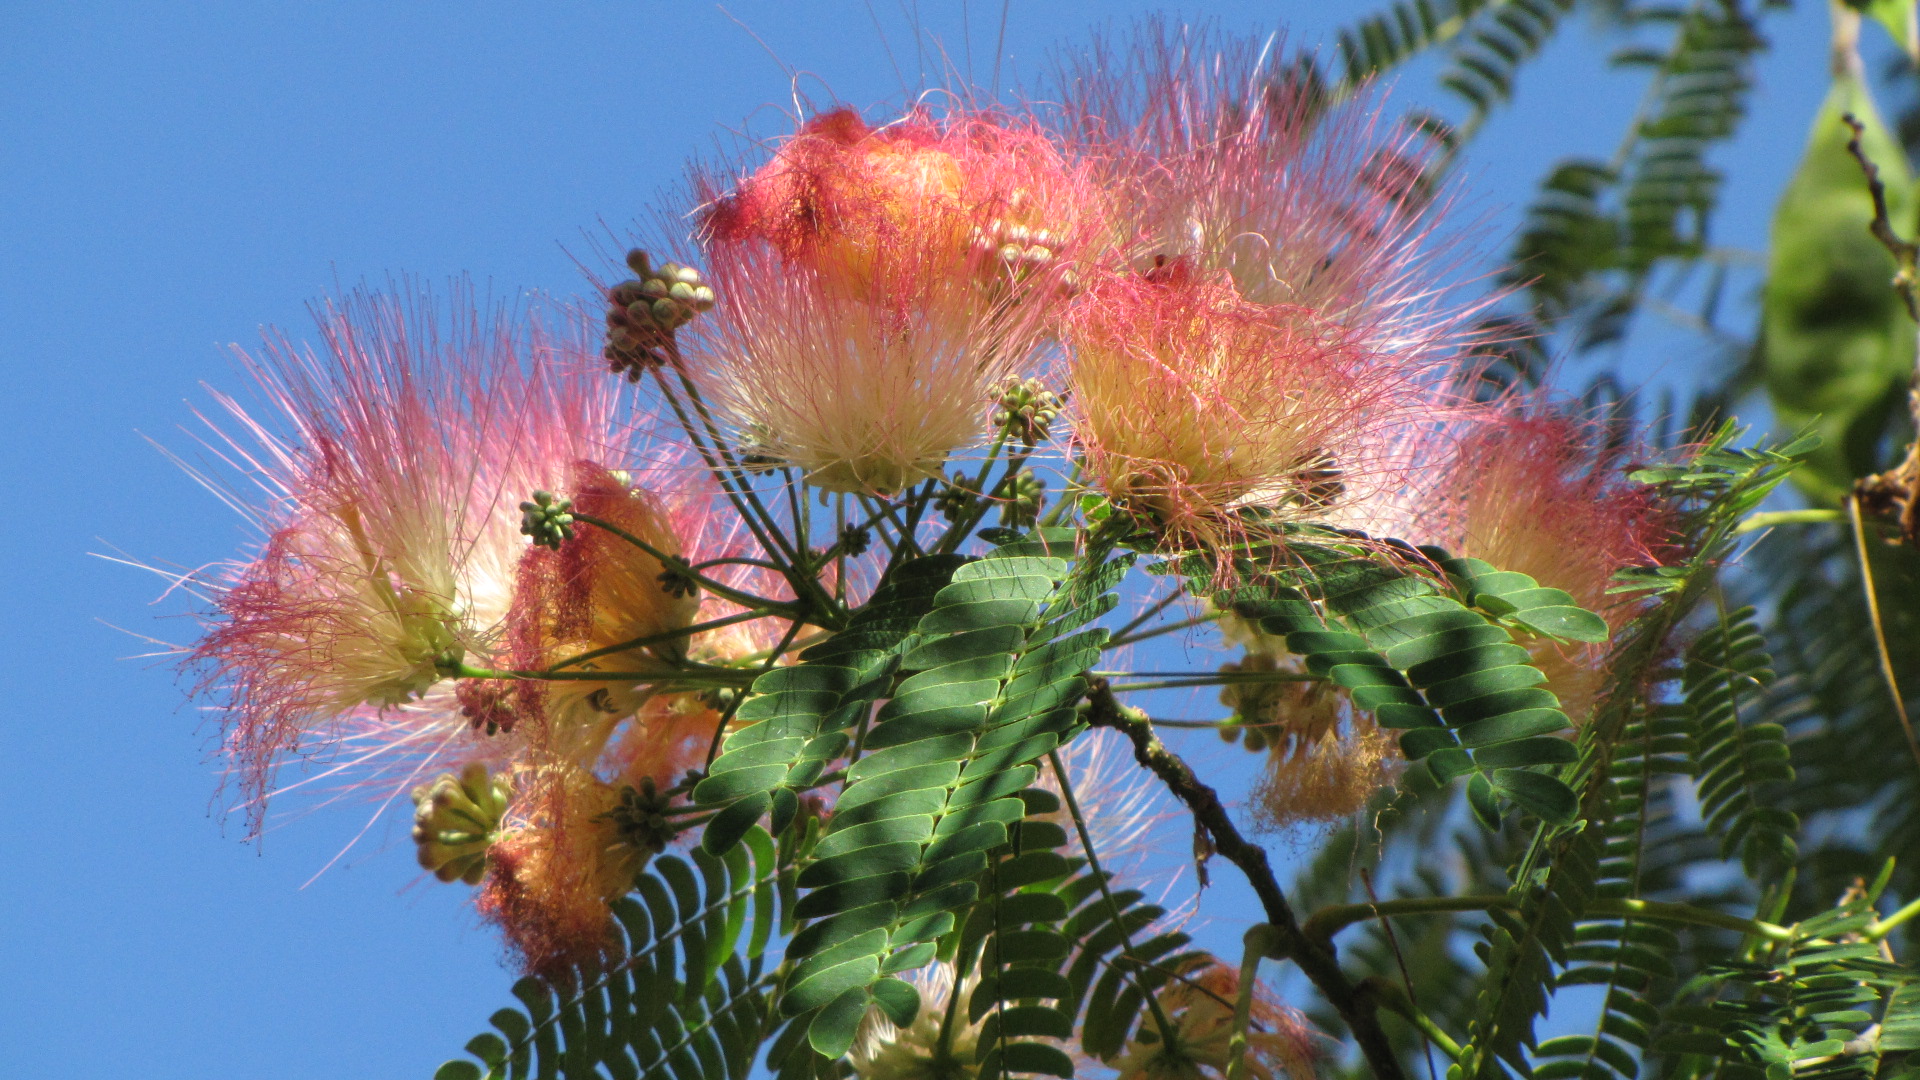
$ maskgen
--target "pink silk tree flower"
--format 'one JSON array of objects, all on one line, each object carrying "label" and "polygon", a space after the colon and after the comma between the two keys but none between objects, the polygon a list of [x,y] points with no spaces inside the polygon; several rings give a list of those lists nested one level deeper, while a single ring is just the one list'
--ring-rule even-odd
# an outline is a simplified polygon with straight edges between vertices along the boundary
[{"label": "pink silk tree flower", "polygon": [[1400,365],[1430,366],[1485,336],[1473,322],[1498,296],[1459,299],[1464,253],[1454,234],[1442,230],[1451,200],[1432,191],[1428,168],[1434,147],[1423,135],[1390,134],[1377,102],[1364,95],[1335,105],[1276,40],[1243,39],[1154,20],[1139,26],[1126,46],[1098,48],[1064,73],[1067,122],[1104,168],[1104,182],[1127,210],[1117,216],[1113,239],[1123,259],[1141,270],[1157,261],[1188,260],[1198,271],[1223,271],[1249,303],[1305,307],[1340,329],[1350,345]]},{"label": "pink silk tree flower", "polygon": [[1108,271],[1091,278],[1066,316],[1074,434],[1090,474],[1116,502],[1198,540],[1232,527],[1226,513],[1237,506],[1259,504],[1286,518],[1318,517],[1351,490],[1376,481],[1350,472],[1374,432],[1406,405],[1419,386],[1407,371],[1373,363],[1308,309],[1269,309],[1246,303],[1220,275],[1198,275],[1177,262],[1144,274]]},{"label": "pink silk tree flower", "polygon": [[871,129],[848,110],[818,116],[778,150],[771,161],[724,193],[702,179],[701,240],[717,307],[688,329],[687,363],[760,457],[800,467],[818,488],[845,492],[890,493],[918,480],[937,477],[947,456],[986,435],[991,386],[1029,365],[1046,342],[1074,259],[1089,231],[1094,185],[1031,124],[961,114],[938,121],[919,111],[885,128]]},{"label": "pink silk tree flower", "polygon": [[234,763],[252,827],[257,830],[272,772],[287,759],[349,750],[367,771],[399,771],[397,790],[405,791],[433,761],[472,752],[458,700],[441,682],[463,659],[489,660],[504,643],[517,563],[528,545],[519,532],[518,504],[532,488],[563,485],[577,459],[615,449],[626,436],[616,418],[620,390],[588,372],[574,373],[557,354],[576,349],[543,328],[457,300],[450,315],[434,311],[432,301],[361,294],[318,310],[324,351],[300,350],[281,337],[245,364],[266,398],[269,418],[256,419],[232,399],[220,398],[238,427],[218,451],[266,498],[253,507],[243,492],[225,496],[260,522],[268,537],[255,557],[230,566],[214,587],[205,633],[188,657],[203,673],[202,689],[224,699],[223,748]]},{"label": "pink silk tree flower", "polygon": [[[1616,633],[1645,606],[1634,594],[1608,594],[1615,574],[1628,567],[1654,565],[1674,559],[1674,519],[1648,488],[1628,480],[1625,452],[1605,446],[1594,426],[1532,402],[1502,405],[1464,433],[1451,464],[1417,517],[1427,534],[1407,537],[1419,543],[1437,543],[1457,555],[1483,560],[1501,570],[1525,573],[1542,585],[1567,591],[1580,605],[1600,615]],[[1535,639],[1528,644],[1536,665],[1548,675],[1547,685],[1577,725],[1587,719],[1603,682],[1606,647]]]},{"label": "pink silk tree flower", "polygon": [[885,296],[892,284],[912,293],[926,273],[964,278],[1001,293],[1039,276],[1038,271],[1074,257],[1094,237],[1105,202],[1088,166],[1070,162],[1054,139],[1031,118],[962,110],[939,116],[920,108],[882,127],[872,128],[851,109],[842,107],[809,119],[766,163],[724,192],[712,177],[697,177],[703,239],[710,249],[757,240],[771,244],[786,261],[817,270],[828,285],[859,297]]},{"label": "pink silk tree flower", "polygon": [[971,283],[928,272],[916,281],[895,280],[865,296],[848,294],[819,271],[785,262],[768,246],[757,244],[717,252],[709,271],[722,300],[702,321],[686,356],[697,381],[733,421],[751,454],[803,469],[809,483],[826,490],[889,494],[922,479],[938,478],[947,456],[985,436],[991,387],[1025,363],[1036,346],[1036,308],[982,301]]}]

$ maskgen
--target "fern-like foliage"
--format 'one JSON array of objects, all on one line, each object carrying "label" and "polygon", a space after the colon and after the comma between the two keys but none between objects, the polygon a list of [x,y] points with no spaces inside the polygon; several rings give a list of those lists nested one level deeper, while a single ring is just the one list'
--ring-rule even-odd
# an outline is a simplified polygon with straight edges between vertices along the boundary
[{"label": "fern-like foliage", "polygon": [[1451,46],[1450,64],[1440,83],[1461,99],[1471,112],[1463,127],[1474,130],[1494,106],[1510,97],[1519,68],[1539,53],[1558,27],[1561,18],[1574,9],[1575,0],[1399,0],[1380,13],[1369,16],[1339,34],[1338,47],[1346,84],[1358,85],[1437,47]]},{"label": "fern-like foliage", "polygon": [[[1866,607],[1856,545],[1848,527],[1820,526],[1765,538],[1753,553],[1742,596],[1767,588],[1774,631],[1770,641],[1777,677],[1752,706],[1752,719],[1783,727],[1793,751],[1795,776],[1768,793],[1769,804],[1796,813],[1805,824],[1797,900],[1808,904],[1830,900],[1858,877],[1872,878],[1887,857],[1896,860],[1892,889],[1904,897],[1920,896],[1920,772],[1880,670],[1878,641]],[[1911,716],[1920,712],[1920,554],[1868,538],[1888,653]]]},{"label": "fern-like foliage", "polygon": [[1687,651],[1684,679],[1686,702],[1692,716],[1699,760],[1698,795],[1708,831],[1720,837],[1722,856],[1739,858],[1750,876],[1782,873],[1794,863],[1799,822],[1791,811],[1774,806],[1764,789],[1793,779],[1781,726],[1743,721],[1743,712],[1750,717],[1758,696],[1775,676],[1750,606],[1726,614],[1699,637]]},{"label": "fern-like foliage", "polygon": [[[1577,797],[1581,828],[1539,832],[1512,871],[1514,910],[1491,912],[1487,940],[1476,948],[1488,968],[1460,1062],[1467,1077],[1498,1076],[1507,1068],[1526,1075],[1536,1019],[1544,1013],[1563,971],[1575,964],[1608,959],[1629,969],[1607,973],[1610,1000],[1602,1024],[1611,1019],[1633,1045],[1645,1044],[1644,1011],[1633,1009],[1635,979],[1663,974],[1661,967],[1626,949],[1647,933],[1628,920],[1613,926],[1587,918],[1587,905],[1605,891],[1617,893],[1621,875],[1619,838],[1644,824],[1646,753],[1664,762],[1680,732],[1671,724],[1641,729],[1637,748],[1631,738],[1635,723],[1672,717],[1643,711],[1646,681],[1674,630],[1712,590],[1719,566],[1732,549],[1735,525],[1786,478],[1803,446],[1742,450],[1731,448],[1738,432],[1729,424],[1716,431],[1687,465],[1636,474],[1642,481],[1661,485],[1673,497],[1692,501],[1693,556],[1684,563],[1627,575],[1623,588],[1648,590],[1659,598],[1620,634],[1609,659],[1610,680],[1593,714],[1577,736],[1577,758],[1562,775]],[[1550,1056],[1618,1067],[1633,1056],[1595,1036],[1581,1042],[1550,1044],[1540,1050]],[[1623,786],[1635,757],[1641,759],[1642,783]],[[1638,872],[1628,866],[1626,882]]]},{"label": "fern-like foliage", "polygon": [[1572,820],[1572,794],[1562,782],[1537,768],[1570,760],[1572,746],[1555,735],[1569,727],[1568,719],[1508,627],[1589,641],[1605,639],[1606,625],[1559,590],[1541,588],[1526,575],[1501,573],[1481,562],[1448,559],[1443,551],[1425,553],[1450,574],[1461,593],[1363,547],[1365,538],[1303,532],[1286,545],[1283,563],[1218,596],[1217,602],[1258,623],[1304,659],[1309,671],[1348,689],[1355,706],[1370,711],[1383,727],[1401,730],[1400,747],[1409,761],[1422,761],[1443,782],[1470,775],[1469,798],[1482,822],[1497,824],[1505,801],[1555,824]]},{"label": "fern-like foliage", "polygon": [[1100,601],[1124,574],[1128,559],[1110,560],[1085,552],[1072,576],[1062,550],[1043,538],[1011,542],[958,569],[920,620],[899,669],[905,676],[859,741],[833,816],[799,883],[809,890],[794,910],[808,924],[789,942],[786,957],[794,965],[779,1005],[789,1018],[812,1013],[807,1040],[825,1058],[845,1055],[869,1006],[904,1003],[908,990],[895,976],[933,960],[936,941],[954,928],[957,914],[977,899],[992,849],[1007,841],[1009,827],[1025,815],[1019,793],[1036,779],[1035,761],[1061,745],[1079,723],[1073,708],[1085,691],[1084,673],[1100,655],[1107,631],[1082,627],[1107,608]]},{"label": "fern-like foliage", "polygon": [[[1671,959],[1679,947],[1677,935],[1665,926],[1629,917],[1580,918],[1575,925],[1549,993],[1581,986],[1598,987],[1602,993],[1597,1020],[1591,1032],[1557,1037],[1540,1043],[1532,1055],[1533,1074],[1543,1080],[1604,1080],[1611,1075],[1633,1080],[1650,1045],[1677,974]],[[1669,776],[1692,774],[1695,753],[1690,710],[1683,706],[1642,704],[1625,718],[1619,741],[1606,766],[1610,780],[1603,817],[1588,826],[1596,833],[1599,859],[1593,870],[1592,898],[1602,900],[1628,900],[1643,897],[1647,887],[1641,859],[1664,807],[1654,794]]]},{"label": "fern-like foliage", "polygon": [[1685,1002],[1669,1011],[1672,1029],[1659,1041],[1659,1048],[1675,1058],[1678,1073],[1690,1076],[1715,1075],[1733,1080],[1785,1077],[1872,1078],[1914,1049],[1913,1031],[1920,1022],[1920,998],[1913,990],[1920,976],[1884,958],[1880,946],[1867,937],[1877,916],[1865,896],[1854,895],[1835,908],[1794,925],[1787,939],[1752,948],[1749,958],[1712,965],[1688,984]]},{"label": "fern-like foliage", "polygon": [[1705,0],[1685,8],[1637,8],[1636,23],[1672,23],[1673,41],[1664,54],[1633,48],[1617,61],[1651,70],[1649,102],[1612,159],[1576,158],[1555,166],[1546,177],[1511,257],[1511,282],[1526,289],[1530,317],[1540,332],[1549,332],[1570,320],[1576,325],[1575,341],[1584,349],[1617,339],[1639,307],[1652,272],[1665,262],[1689,263],[1708,254],[1708,226],[1723,179],[1707,159],[1711,149],[1736,133],[1747,109],[1752,64],[1766,44],[1757,27],[1756,16],[1742,0]]},{"label": "fern-like foliage", "polygon": [[801,653],[799,665],[775,668],[760,676],[734,718],[737,725],[693,795],[699,803],[723,807],[702,836],[705,849],[716,854],[730,849],[754,824],[771,811],[773,834],[782,833],[799,807],[799,793],[816,784],[828,763],[847,752],[850,730],[864,720],[875,703],[889,688],[907,637],[964,560],[954,555],[916,559],[898,568],[838,635]]},{"label": "fern-like foliage", "polygon": [[755,826],[723,857],[695,849],[686,861],[672,854],[658,857],[636,879],[632,895],[614,902],[618,936],[604,965],[579,972],[571,983],[552,984],[528,976],[512,987],[523,1008],[502,1008],[490,1018],[495,1031],[478,1035],[465,1046],[475,1060],[455,1059],[439,1067],[435,1080],[511,1080],[573,1078],[744,1078],[750,1070],[769,1019],[769,986],[763,976],[765,950],[782,917],[778,878],[791,870],[792,852],[779,850],[766,832]]}]

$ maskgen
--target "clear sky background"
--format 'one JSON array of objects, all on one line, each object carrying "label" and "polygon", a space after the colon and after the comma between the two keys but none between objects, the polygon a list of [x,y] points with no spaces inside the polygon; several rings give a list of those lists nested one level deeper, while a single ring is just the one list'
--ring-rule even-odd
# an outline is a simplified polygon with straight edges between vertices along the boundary
[{"label": "clear sky background", "polygon": [[[307,883],[365,823],[366,808],[345,806],[286,824],[255,845],[211,803],[219,778],[205,756],[212,730],[165,662],[124,658],[149,649],[112,625],[175,642],[194,633],[155,578],[87,555],[119,550],[146,561],[192,566],[233,555],[248,538],[240,521],[143,441],[142,432],[175,447],[205,384],[239,388],[227,343],[253,344],[265,323],[307,334],[305,303],[335,287],[406,272],[434,282],[465,273],[500,297],[528,288],[575,296],[585,287],[571,256],[601,220],[622,227],[717,134],[792,94],[787,67],[807,72],[809,96],[866,106],[892,98],[941,78],[935,40],[984,81],[996,51],[998,4],[918,0],[919,41],[905,3],[813,0],[658,2],[27,3],[13,0],[0,31],[0,458],[12,525],[2,529],[0,795],[11,800],[0,845],[0,1076],[30,1078],[425,1078],[509,999],[497,944],[464,906],[465,890],[418,879],[402,809],[339,865]],[[1639,78],[1611,74],[1589,28],[1576,25],[1522,79],[1519,107],[1497,117],[1468,160],[1467,190],[1495,224],[1489,247],[1501,248],[1540,175],[1561,155],[1609,155],[1639,95]],[[1719,159],[1736,177],[1716,229],[1721,244],[1756,249],[1825,86],[1825,9],[1807,2],[1770,20],[1755,121]],[[1006,79],[1040,71],[1049,49],[1083,40],[1092,19],[1126,20],[1154,5],[1013,2],[1003,37]],[[1274,0],[1181,9],[1249,32],[1289,25],[1295,43],[1315,43],[1372,6],[1355,0]],[[1401,75],[1396,103],[1440,103],[1429,63]],[[1649,366],[1682,381],[1698,357],[1678,350]],[[1234,753],[1203,734],[1193,750],[1205,767]],[[1227,910],[1213,933],[1224,945],[1244,926]]]}]

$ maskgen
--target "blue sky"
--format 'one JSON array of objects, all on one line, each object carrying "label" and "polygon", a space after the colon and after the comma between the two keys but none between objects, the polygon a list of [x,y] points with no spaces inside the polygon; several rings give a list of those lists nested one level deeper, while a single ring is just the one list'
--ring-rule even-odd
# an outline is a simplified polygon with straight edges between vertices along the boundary
[{"label": "blue sky", "polygon": [[[956,65],[988,77],[998,35],[998,5],[919,0],[920,41],[904,3],[772,0],[701,3],[231,3],[15,4],[0,42],[0,364],[0,463],[17,515],[1,536],[8,573],[0,645],[9,691],[0,790],[14,800],[0,889],[0,1072],[25,1077],[425,1077],[505,1002],[509,979],[492,938],[461,905],[461,890],[419,882],[400,821],[308,884],[366,819],[354,806],[292,822],[253,845],[217,812],[209,726],[164,662],[124,658],[148,649],[114,626],[173,641],[193,632],[153,577],[87,555],[121,550],[141,560],[192,566],[231,555],[248,538],[242,522],[151,448],[144,435],[178,447],[202,384],[238,389],[228,343],[254,344],[264,323],[306,333],[305,303],[336,286],[406,273],[434,282],[465,273],[500,297],[528,288],[573,296],[585,287],[571,256],[601,221],[623,227],[692,155],[760,109],[790,100],[795,68],[812,98],[873,105],[940,77],[936,38]],[[1494,223],[1489,246],[1499,248],[1538,177],[1562,154],[1609,154],[1637,100],[1638,80],[1609,74],[1588,27],[1574,25],[1521,82],[1521,106],[1498,116],[1467,163],[1467,191]],[[1825,85],[1825,11],[1808,4],[1772,19],[1756,119],[1721,159],[1735,177],[1716,231],[1721,243],[1756,250]],[[1085,40],[1090,12],[1122,22],[1153,5],[1013,2],[1004,33],[1004,80],[1040,71],[1050,48]],[[1247,31],[1289,24],[1293,41],[1312,44],[1372,5],[1297,1],[1183,9]],[[1401,76],[1398,102],[1437,102],[1430,63]],[[1680,350],[1641,364],[1682,380],[1694,358]],[[1229,754],[1207,735],[1194,749],[1203,763]]]}]

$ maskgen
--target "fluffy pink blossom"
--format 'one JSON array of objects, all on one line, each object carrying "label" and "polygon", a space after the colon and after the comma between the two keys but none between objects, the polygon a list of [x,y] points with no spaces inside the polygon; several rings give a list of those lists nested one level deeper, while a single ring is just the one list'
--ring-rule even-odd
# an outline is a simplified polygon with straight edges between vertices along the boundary
[{"label": "fluffy pink blossom", "polygon": [[1307,308],[1268,308],[1246,302],[1221,275],[1196,273],[1185,263],[1171,263],[1143,274],[1124,269],[1092,276],[1069,312],[1066,325],[1075,435],[1091,475],[1116,501],[1203,540],[1233,507],[1256,503],[1288,517],[1319,517],[1352,489],[1378,481],[1351,471],[1379,430],[1410,405],[1421,384],[1414,371],[1378,363]]},{"label": "fluffy pink blossom", "polygon": [[810,120],[765,163],[726,192],[705,179],[701,235],[707,272],[719,305],[689,329],[688,365],[760,455],[800,467],[817,487],[849,492],[889,492],[938,474],[947,456],[985,435],[989,386],[1030,364],[1045,341],[1072,261],[1091,234],[1095,187],[1031,122],[961,112],[938,119],[918,111],[887,127],[871,129],[849,110],[838,110]]},{"label": "fluffy pink blossom", "polygon": [[1472,322],[1496,297],[1461,298],[1458,294],[1464,257],[1454,233],[1440,228],[1452,210],[1450,199],[1431,190],[1432,143],[1418,133],[1395,132],[1372,94],[1333,104],[1305,66],[1290,60],[1280,41],[1230,37],[1205,28],[1174,27],[1157,20],[1142,24],[1125,46],[1101,46],[1065,73],[1067,112],[1077,134],[1106,165],[1106,182],[1123,208],[1113,237],[1126,259],[1139,270],[1158,260],[1186,259],[1201,271],[1223,271],[1250,303],[1301,306],[1340,326],[1347,341],[1403,365],[1430,363],[1481,337]]},{"label": "fluffy pink blossom", "polygon": [[451,663],[491,663],[507,654],[509,616],[526,542],[519,532],[519,502],[535,489],[565,490],[584,462],[630,456],[618,386],[572,361],[582,344],[504,312],[480,312],[462,298],[447,312],[426,301],[362,293],[318,311],[323,349],[315,353],[278,337],[245,363],[267,401],[259,417],[224,397],[234,431],[222,452],[265,497],[249,509],[268,535],[255,558],[229,567],[192,660],[203,665],[206,688],[225,698],[224,745],[235,766],[252,826],[257,827],[272,772],[287,759],[352,749],[374,768],[391,756],[409,763],[401,791],[435,761],[473,752],[461,701],[442,681]]},{"label": "fluffy pink blossom", "polygon": [[[1526,574],[1545,586],[1563,590],[1618,631],[1640,611],[1644,602],[1633,594],[1610,594],[1615,573],[1633,566],[1657,565],[1677,557],[1674,515],[1651,490],[1628,479],[1631,451],[1608,447],[1597,425],[1580,420],[1540,399],[1521,399],[1490,406],[1469,421],[1429,433],[1421,443],[1436,459],[1431,478],[1406,505],[1387,510],[1375,527],[1418,544],[1436,544],[1457,555],[1483,560],[1499,569]],[[1563,644],[1536,638],[1528,644],[1535,664],[1548,674],[1548,685],[1577,724],[1590,713],[1604,676],[1605,646]]]}]

